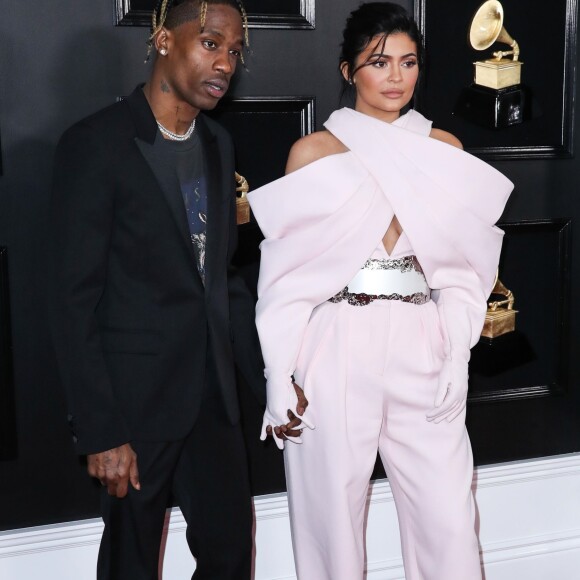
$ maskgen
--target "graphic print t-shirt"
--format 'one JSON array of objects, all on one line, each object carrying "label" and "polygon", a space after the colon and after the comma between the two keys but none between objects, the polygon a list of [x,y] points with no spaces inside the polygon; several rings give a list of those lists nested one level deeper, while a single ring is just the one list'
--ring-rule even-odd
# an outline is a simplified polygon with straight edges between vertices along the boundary
[{"label": "graphic print t-shirt", "polygon": [[207,184],[204,169],[204,162],[202,146],[198,134],[194,131],[191,137],[183,142],[165,140],[166,145],[172,148],[175,156],[177,175],[180,183],[191,239],[197,262],[197,266],[203,283],[205,284],[206,227],[207,223]]}]

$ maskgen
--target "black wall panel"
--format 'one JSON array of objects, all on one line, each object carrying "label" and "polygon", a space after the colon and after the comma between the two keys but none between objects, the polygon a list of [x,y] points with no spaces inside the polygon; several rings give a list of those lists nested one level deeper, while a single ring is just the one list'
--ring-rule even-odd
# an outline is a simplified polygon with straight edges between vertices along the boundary
[{"label": "black wall panel", "polygon": [[[115,26],[114,0],[51,3],[40,0],[4,3],[0,27],[0,117],[2,173],[0,177],[0,246],[8,248],[8,259],[17,455],[0,460],[0,530],[92,517],[98,514],[98,488],[87,478],[82,460],[74,456],[65,419],[66,413],[48,337],[45,291],[46,268],[45,249],[50,232],[47,221],[52,158],[56,141],[64,129],[78,119],[124,95],[146,78],[149,65],[143,65],[147,28],[135,26]],[[571,220],[568,226],[567,288],[570,298],[564,342],[549,345],[551,361],[565,360],[564,387],[548,396],[474,402],[469,408],[468,421],[477,463],[487,463],[580,450],[579,417],[580,357],[574,356],[580,343],[580,327],[577,303],[580,268],[579,237],[572,234],[580,217],[580,167],[575,159],[496,160],[492,162],[517,185],[502,220],[517,223],[527,220]],[[251,33],[252,54],[231,88],[234,97],[315,97],[315,116],[317,129],[339,103],[340,86],[336,62],[344,19],[360,0],[316,0],[315,30],[253,29]],[[255,493],[278,491],[284,488],[280,454],[271,446],[264,448],[256,441],[258,426],[252,434],[252,422],[259,420],[259,411],[244,394],[244,405]],[[256,249],[260,234],[250,226],[241,231],[242,249],[238,259],[250,283],[256,278]],[[288,130],[291,140],[280,140],[269,166],[280,172],[296,127],[291,111]],[[521,330],[525,330],[524,317],[533,316],[535,300],[542,303],[532,287],[517,291],[522,295]],[[553,278],[554,268],[539,256],[529,255],[525,267]],[[266,158],[274,146],[271,140],[262,146],[252,144],[251,155]],[[457,73],[451,64],[436,81],[444,85]],[[252,175],[247,176],[254,187],[265,177]],[[547,51],[544,58],[551,63],[552,57]]]}]

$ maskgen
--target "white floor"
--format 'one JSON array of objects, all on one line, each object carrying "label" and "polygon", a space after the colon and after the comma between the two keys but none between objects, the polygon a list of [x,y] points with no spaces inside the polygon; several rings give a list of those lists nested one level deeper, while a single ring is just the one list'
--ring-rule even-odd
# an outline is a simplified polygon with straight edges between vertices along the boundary
[{"label": "white floor", "polygon": [[[580,580],[580,453],[548,458],[483,467],[476,471],[474,486],[479,513],[482,556],[486,580]],[[93,580],[101,525],[100,519],[77,522],[0,533],[0,580]],[[286,494],[255,497],[256,527],[256,561],[255,580],[292,580],[296,578],[293,564]],[[368,580],[404,580],[397,528],[396,514],[388,481],[374,483],[369,499],[370,503],[367,534]],[[194,566],[185,541],[185,525],[179,510],[174,509],[169,518],[163,577],[167,580],[190,579]]]}]

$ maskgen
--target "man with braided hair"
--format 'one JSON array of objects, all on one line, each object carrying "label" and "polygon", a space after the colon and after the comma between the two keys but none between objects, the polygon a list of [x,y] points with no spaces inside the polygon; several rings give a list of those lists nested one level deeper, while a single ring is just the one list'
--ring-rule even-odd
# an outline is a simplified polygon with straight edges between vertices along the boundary
[{"label": "man with braided hair", "polygon": [[99,554],[97,579],[150,580],[158,578],[159,554],[166,507],[171,496],[176,498],[188,523],[187,540],[196,561],[196,580],[239,580],[250,579],[252,542],[251,500],[235,382],[235,362],[259,398],[264,398],[263,364],[255,331],[253,301],[239,276],[229,266],[236,244],[235,193],[233,147],[227,132],[199,111],[213,109],[227,90],[243,50],[247,21],[241,4],[235,0],[162,0],[155,9],[149,47],[157,53],[149,80],[127,98],[79,122],[65,132],[57,148],[51,205],[52,229],[51,324],[57,358],[67,398],[68,418],[78,453],[87,455],[89,475],[98,478],[103,486],[102,511],[105,527]]}]

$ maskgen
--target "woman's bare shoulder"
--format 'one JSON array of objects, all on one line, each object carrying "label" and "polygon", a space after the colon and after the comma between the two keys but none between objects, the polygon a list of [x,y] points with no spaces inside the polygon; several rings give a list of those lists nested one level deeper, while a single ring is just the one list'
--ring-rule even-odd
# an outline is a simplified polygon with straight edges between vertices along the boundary
[{"label": "woman's bare shoulder", "polygon": [[313,162],[328,156],[348,151],[347,147],[332,134],[329,131],[323,130],[308,135],[295,142],[290,151],[286,167],[286,173],[290,173],[299,169]]},{"label": "woman's bare shoulder", "polygon": [[430,133],[430,137],[446,143],[453,146],[463,150],[463,146],[460,140],[452,134],[446,131],[439,129],[433,128]]}]

